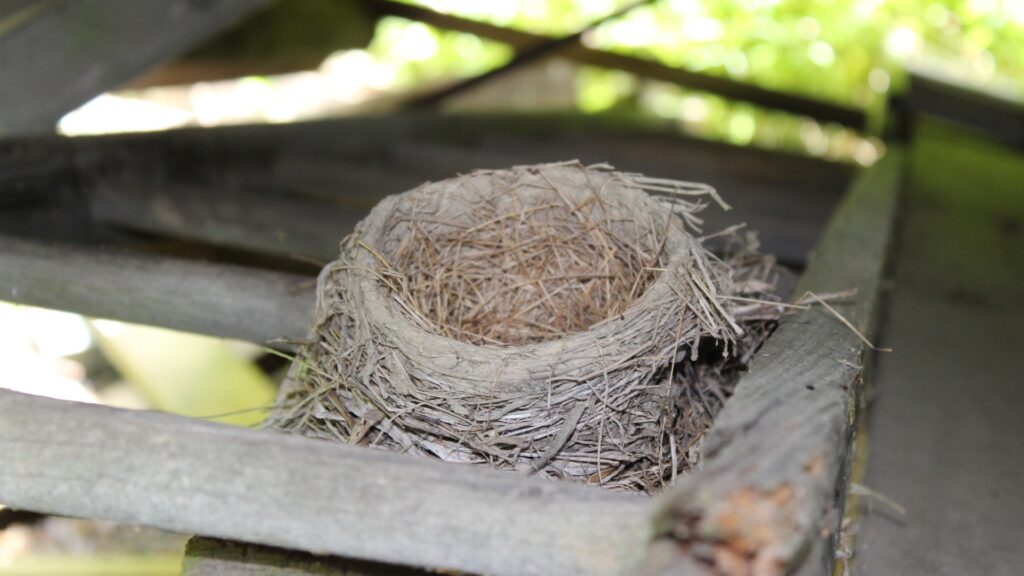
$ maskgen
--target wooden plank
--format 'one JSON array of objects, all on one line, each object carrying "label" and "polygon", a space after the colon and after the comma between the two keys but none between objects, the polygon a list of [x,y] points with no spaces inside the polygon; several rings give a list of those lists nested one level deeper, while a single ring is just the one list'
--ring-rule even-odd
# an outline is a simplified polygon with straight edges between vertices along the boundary
[{"label": "wooden plank", "polygon": [[17,508],[55,514],[101,519],[352,558],[497,575],[588,574],[598,575],[627,574],[640,559],[650,532],[650,499],[575,485],[265,431],[243,429],[169,415],[66,402],[0,390],[0,451],[5,457],[0,473],[0,501]]},{"label": "wooden plank", "polygon": [[108,318],[263,343],[280,338],[304,338],[311,326],[315,296],[308,277],[289,274],[145,255],[100,248],[0,237],[0,299],[27,304],[72,311],[95,317]]},{"label": "wooden plank", "polygon": [[[326,262],[336,258],[339,242],[384,194],[401,192],[428,178],[405,177],[403,188],[394,169],[360,170],[382,176],[360,184],[349,177],[349,168],[332,163],[281,157],[275,183],[283,188],[300,189],[307,194],[290,194],[258,189],[253,183],[229,186],[197,185],[146,179],[142,174],[104,176],[84,183],[95,222],[251,251]],[[714,183],[735,209],[725,212],[713,207],[705,213],[707,231],[743,222],[760,233],[763,249],[791,265],[801,265],[813,247],[840,195],[842,178],[834,178],[833,189],[813,191],[772,183],[770,176],[754,173],[733,173],[688,161],[680,162],[654,144],[625,141],[611,142],[555,137],[539,143],[519,140],[466,148],[442,145],[397,144],[394,153],[400,164],[428,166],[440,176],[469,172],[476,167],[517,165],[544,161],[563,149],[572,149],[585,161],[605,160],[622,167],[664,177],[686,177]],[[497,144],[503,148],[500,152],[488,149]]]},{"label": "wooden plank", "polygon": [[[577,40],[559,50],[559,55],[583,64],[623,70],[642,77],[671,83],[685,88],[709,92],[731,99],[743,101],[767,108],[811,117],[823,122],[833,122],[859,129],[866,126],[866,115],[864,111],[795,94],[776,91],[722,77],[718,77],[669,66],[647,59],[588,47]],[[552,42],[550,37],[492,25],[437,12],[426,8],[393,1],[375,0],[374,5],[379,6],[384,13],[424,22],[442,28],[465,32],[508,44],[521,50]]]},{"label": "wooden plank", "polygon": [[760,232],[764,249],[789,264],[800,266],[815,243],[854,170],[851,166],[775,152],[760,151],[695,140],[667,130],[572,116],[453,116],[442,119],[413,114],[395,117],[365,118],[284,126],[218,128],[201,132],[185,130],[156,135],[113,136],[73,140],[80,181],[93,199],[93,215],[104,221],[131,228],[248,249],[327,260],[335,255],[337,241],[384,195],[405,191],[424,181],[440,179],[480,168],[496,168],[575,157],[587,162],[609,162],[623,170],[713,183],[734,207],[734,211],[707,210],[708,231],[741,221]]},{"label": "wooden plank", "polygon": [[62,115],[101,93],[116,87],[155,64],[176,55],[263,5],[266,0],[137,0],[127,3],[98,0],[59,0],[46,3],[46,9],[0,35],[0,68],[5,76],[0,88],[0,133],[50,132]]},{"label": "wooden plank", "polygon": [[[164,177],[183,177],[216,184],[234,184],[244,177],[263,182],[283,158],[301,159],[314,164],[338,163],[333,185],[347,184],[346,176],[367,167],[378,175],[393,172],[418,174],[417,179],[451,176],[451,169],[404,164],[396,155],[404,145],[443,145],[460,150],[448,160],[453,164],[463,152],[487,146],[496,159],[504,142],[522,141],[527,147],[550,140],[572,140],[574,145],[592,140],[604,148],[627,147],[640,143],[664,148],[661,158],[670,158],[683,169],[725,173],[742,177],[747,172],[774,182],[804,189],[820,189],[821,180],[847,182],[854,166],[782,151],[774,151],[704,140],[682,134],[674,124],[613,114],[589,115],[558,113],[528,114],[445,114],[404,113],[289,124],[228,126],[213,128],[171,130],[157,133],[122,134],[69,139],[83,168],[95,166],[107,172],[120,166],[144,164],[145,168]],[[574,154],[575,147],[560,151],[558,159]],[[470,167],[493,168],[502,166],[479,165]],[[373,183],[366,175],[360,181]]]},{"label": "wooden plank", "polygon": [[187,544],[183,564],[182,576],[425,576],[436,573],[417,568],[319,555],[263,546],[202,537],[192,537]]},{"label": "wooden plank", "polygon": [[977,87],[968,87],[952,78],[940,76],[936,72],[919,69],[912,72],[904,101],[910,113],[922,113],[939,117],[981,132],[1007,145],[1024,150],[1024,98],[1017,94],[984,90]]},{"label": "wooden plank", "polygon": [[[704,445],[705,462],[701,469],[681,481],[667,496],[661,514],[658,554],[649,561],[646,574],[831,574],[834,545],[842,516],[849,452],[860,402],[866,346],[851,329],[819,306],[787,317],[756,357],[750,372],[743,378],[709,432]],[[857,288],[856,297],[831,305],[870,339],[879,307],[879,293],[890,245],[904,163],[902,150],[891,149],[887,156],[858,180],[836,214],[797,287],[797,295],[809,290],[820,294]]]},{"label": "wooden plank", "polygon": [[329,55],[341,50],[365,48],[373,38],[375,22],[361,0],[291,0],[275,2],[238,25],[171,62],[165,63],[133,80],[126,88],[132,90],[155,86],[186,85],[220,80],[284,74],[317,69]]},{"label": "wooden plank", "polygon": [[120,175],[97,180],[88,187],[92,216],[96,222],[114,224],[137,230],[210,243],[216,245],[325,263],[337,257],[340,240],[353,230],[356,224],[368,211],[368,207],[354,209],[344,203],[293,195],[266,193],[253,189],[223,188],[147,180],[140,175]]},{"label": "wooden plank", "polygon": [[896,352],[879,358],[868,423],[866,476],[858,480],[906,509],[903,516],[877,499],[859,498],[855,551],[850,573],[856,576],[884,574],[985,574],[989,576],[1016,576],[1024,564],[1024,547],[1020,546],[1024,517],[1024,500],[1018,497],[1024,470],[1020,449],[1024,433],[1024,378],[1024,238],[1024,183],[1024,154],[943,122],[921,121],[909,146],[907,187],[884,335]]}]

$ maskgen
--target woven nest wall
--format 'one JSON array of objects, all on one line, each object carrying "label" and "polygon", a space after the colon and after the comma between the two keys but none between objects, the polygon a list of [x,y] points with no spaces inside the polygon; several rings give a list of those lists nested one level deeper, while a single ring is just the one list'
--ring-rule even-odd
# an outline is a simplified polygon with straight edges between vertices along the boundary
[{"label": "woven nest wall", "polygon": [[699,460],[699,439],[779,308],[771,306],[771,260],[755,254],[749,242],[735,241],[727,261],[715,257],[698,237],[699,211],[719,197],[708,186],[656,179],[573,162],[478,172],[423,186],[383,200],[342,244],[339,258],[325,267],[319,278],[316,320],[311,339],[296,358],[271,421],[275,428],[344,442],[630,490],[651,491],[663,485]]}]

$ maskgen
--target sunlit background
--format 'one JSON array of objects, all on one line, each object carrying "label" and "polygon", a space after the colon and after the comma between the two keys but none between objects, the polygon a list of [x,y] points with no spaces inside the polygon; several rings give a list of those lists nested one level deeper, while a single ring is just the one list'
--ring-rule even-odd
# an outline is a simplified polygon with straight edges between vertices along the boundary
[{"label": "sunlit background", "polygon": [[[867,110],[872,121],[868,133],[746,104],[617,71],[587,67],[557,57],[499,80],[501,88],[469,93],[445,105],[449,110],[576,110],[585,114],[616,113],[657,119],[698,137],[868,165],[885,153],[877,134],[889,94],[900,89],[907,68],[924,69],[1016,98],[1024,94],[1024,0],[897,1],[731,0],[659,0],[600,25],[582,37],[587,46],[647,57],[669,65]],[[514,56],[507,45],[388,15],[378,20],[368,47],[333,52],[311,70],[191,84],[130,87],[100,96],[60,119],[58,130],[66,136],[259,122],[277,123],[387,111],[405,95],[430,89],[504,65]],[[0,302],[0,362],[5,366],[4,387],[71,400],[168,411],[243,425],[257,425],[272,400],[279,374],[257,367],[255,361],[268,352],[256,346]],[[627,4],[616,0],[432,0],[413,3],[442,12],[553,37],[573,33]],[[78,531],[109,531],[111,540],[127,538],[115,528],[55,519],[32,529],[0,531],[0,570],[56,541],[69,542],[61,550],[87,545]],[[125,573],[176,574],[181,541],[153,533],[147,551],[158,551],[152,564],[126,563]],[[83,565],[44,564],[43,569],[22,563],[17,573],[82,573]],[[121,546],[114,553],[131,556],[134,551]]]},{"label": "sunlit background", "polygon": [[[659,0],[611,20],[583,36],[586,46],[651,57],[662,63],[868,110],[877,121],[890,91],[899,89],[906,66],[939,70],[964,82],[1019,95],[1024,87],[1024,0],[963,0],[958,2],[861,0],[840,2],[764,0],[742,1]],[[175,86],[150,87],[104,94],[60,120],[60,131],[70,135],[251,122],[287,122],[377,110],[402,93],[478,74],[509,61],[514,54],[508,46],[464,33],[440,30],[423,23],[387,16],[378,21],[369,47],[332,53],[313,71]],[[452,105],[466,109],[576,109],[587,114],[618,110],[676,122],[686,132],[706,138],[870,164],[882,153],[880,142],[843,127],[763,109],[617,71],[582,66],[556,59],[528,77],[537,88],[510,97],[469,99]],[[573,33],[628,3],[614,0],[514,0],[498,2],[463,0],[409,2],[447,13],[553,37]]]}]

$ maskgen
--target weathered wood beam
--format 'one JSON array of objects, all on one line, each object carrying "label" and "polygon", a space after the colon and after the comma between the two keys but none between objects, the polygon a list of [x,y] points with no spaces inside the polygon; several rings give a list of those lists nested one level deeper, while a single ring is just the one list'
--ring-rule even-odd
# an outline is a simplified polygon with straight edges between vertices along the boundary
[{"label": "weathered wood beam", "polygon": [[116,87],[155,64],[174,56],[265,4],[267,0],[137,0],[127,3],[102,0],[56,0],[38,3],[43,7],[8,30],[0,30],[0,67],[4,77],[0,87],[0,133],[50,132],[63,114],[103,92]]},{"label": "weathered wood beam", "polygon": [[912,114],[925,114],[939,117],[981,132],[1018,149],[1024,149],[1024,98],[1005,92],[985,91],[976,87],[969,87],[957,82],[952,78],[942,76],[933,71],[918,69],[910,74],[908,87],[902,101],[906,108],[905,112]]},{"label": "weathered wood beam", "polygon": [[587,487],[270,432],[244,429],[159,413],[122,410],[31,396],[0,389],[0,451],[5,457],[0,472],[0,501],[16,508],[70,516],[102,519],[359,559],[496,575],[625,574],[641,559],[650,533],[651,500]]},{"label": "weathered wood beam", "polygon": [[[819,305],[787,317],[764,346],[710,430],[704,445],[705,460],[701,469],[687,477],[666,496],[661,515],[656,555],[650,559],[645,574],[671,575],[748,574],[831,574],[835,539],[840,529],[851,445],[863,386],[862,373],[870,347],[838,318]],[[838,209],[796,289],[797,296],[809,291],[818,294],[857,289],[855,297],[829,304],[865,336],[872,338],[879,308],[880,291],[892,236],[904,164],[902,150],[892,148],[886,157],[860,177]]]},{"label": "weathered wood beam", "polygon": [[184,85],[228,79],[284,74],[317,69],[329,55],[340,50],[366,47],[373,36],[375,23],[360,0],[279,0],[231,29],[198,46],[171,62],[164,63],[131,81],[127,89],[138,89],[153,86]]},{"label": "weathered wood beam", "polygon": [[[388,193],[399,193],[420,183],[416,178],[405,178],[407,188],[398,188],[397,173],[378,168],[380,184],[361,184],[347,180],[347,168],[329,163],[302,159],[299,172],[275,171],[276,183],[284,188],[302,188],[311,194],[286,194],[256,189],[256,184],[228,186],[183,184],[152,179],[137,174],[105,176],[85,184],[93,219],[99,223],[262,253],[327,262],[336,258],[339,240],[349,233],[375,202]],[[438,173],[447,168],[450,175],[471,171],[474,166],[510,166],[554,158],[560,147],[578,144],[573,150],[586,158],[605,158],[620,166],[636,165],[615,163],[626,155],[642,162],[647,173],[663,176],[707,174],[706,180],[718,186],[735,210],[724,212],[714,207],[706,211],[706,229],[711,231],[741,222],[760,233],[763,249],[790,264],[800,265],[813,247],[830,212],[840,196],[840,178],[835,179],[834,190],[809,191],[774,184],[753,174],[739,176],[702,167],[690,171],[670,157],[640,142],[603,153],[591,142],[549,141],[531,146],[529,142],[514,143],[515,149],[499,155],[486,149],[404,144],[397,150],[404,162],[435,166]],[[642,159],[644,150],[654,153]],[[287,156],[279,160],[292,165]],[[385,182],[389,174],[394,183]]]},{"label": "weathered wood beam", "polygon": [[428,576],[434,572],[418,568],[320,555],[264,546],[203,537],[192,537],[187,544],[183,564],[182,576]]},{"label": "weathered wood beam", "polygon": [[298,275],[176,259],[101,248],[0,237],[0,300],[72,311],[95,317],[115,319],[193,332],[265,343],[281,338],[304,338],[311,326],[315,296],[309,278]]},{"label": "weathered wood beam", "polygon": [[293,126],[231,127],[201,131],[183,130],[157,135],[129,135],[71,139],[83,189],[92,200],[93,215],[103,223],[246,249],[329,260],[335,255],[337,242],[381,197],[410,189],[428,179],[435,180],[481,168],[495,168],[576,157],[585,162],[610,162],[618,168],[672,178],[704,181],[715,185],[736,209],[728,213],[712,208],[706,211],[708,231],[743,221],[760,232],[763,248],[787,263],[800,266],[815,243],[854,170],[851,166],[776,152],[760,151],[686,138],[666,129],[567,115],[539,116],[454,116],[442,118],[413,114],[311,123]]},{"label": "weathered wood beam", "polygon": [[[762,88],[755,85],[669,66],[647,59],[588,47],[577,41],[560,48],[559,55],[584,64],[622,70],[643,77],[674,84],[689,89],[710,92],[730,99],[743,101],[759,106],[814,118],[819,121],[832,122],[860,129],[866,126],[866,115],[864,111],[803,96]],[[501,27],[437,12],[426,8],[387,0],[374,0],[373,4],[384,13],[424,22],[442,28],[460,31],[508,44],[520,50],[550,43],[553,39],[546,36]]]},{"label": "weathered wood beam", "polygon": [[254,190],[228,189],[143,179],[142,175],[120,175],[94,181],[87,189],[93,219],[99,223],[108,223],[137,230],[261,253],[315,261],[323,264],[337,257],[340,240],[352,231],[359,220],[368,212],[368,208],[354,209],[344,203],[295,195],[264,193]]},{"label": "weathered wood beam", "polygon": [[[137,165],[149,159],[174,159],[172,167],[151,161],[147,168],[165,177],[184,176],[218,184],[235,182],[244,176],[273,185],[261,179],[285,158],[304,160],[314,165],[332,162],[340,165],[332,176],[335,187],[348,184],[347,177],[361,169],[370,169],[358,180],[369,185],[389,174],[420,174],[419,179],[451,176],[450,166],[493,168],[506,166],[500,156],[518,143],[520,152],[548,142],[575,146],[558,151],[557,159],[577,151],[575,147],[590,142],[593,148],[626,154],[635,144],[645,145],[645,153],[628,156],[641,159],[657,148],[665,169],[672,168],[743,178],[746,174],[791,187],[818,189],[821,180],[846,182],[854,166],[797,154],[704,140],[685,135],[673,124],[646,118],[610,114],[586,115],[569,113],[507,114],[447,114],[403,113],[290,124],[230,126],[148,133],[69,138],[83,164],[100,164],[109,170],[118,165]],[[401,154],[406,146],[442,146],[432,160],[447,156],[445,167],[407,161]],[[486,162],[457,164],[460,155],[482,148],[488,152]],[[552,161],[553,145],[544,150],[547,161]],[[291,175],[300,176],[304,166],[296,166]],[[386,178],[382,187],[387,189],[395,178]]]}]

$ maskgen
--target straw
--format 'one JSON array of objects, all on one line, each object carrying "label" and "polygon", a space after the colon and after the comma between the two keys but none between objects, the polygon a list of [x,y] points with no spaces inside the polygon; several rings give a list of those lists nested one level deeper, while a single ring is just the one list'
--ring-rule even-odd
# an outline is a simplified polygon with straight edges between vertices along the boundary
[{"label": "straw", "polygon": [[709,199],[725,204],[708,185],[649,178],[573,161],[473,173],[420,187],[382,201],[342,244],[339,259],[325,266],[318,283],[317,319],[311,340],[294,362],[271,424],[280,429],[333,440],[628,490],[653,492],[700,462],[700,438],[724,403],[752,354],[784,309],[771,291],[774,261],[755,253],[752,237],[731,232],[733,249],[724,259],[714,256],[695,235],[696,215]]}]

